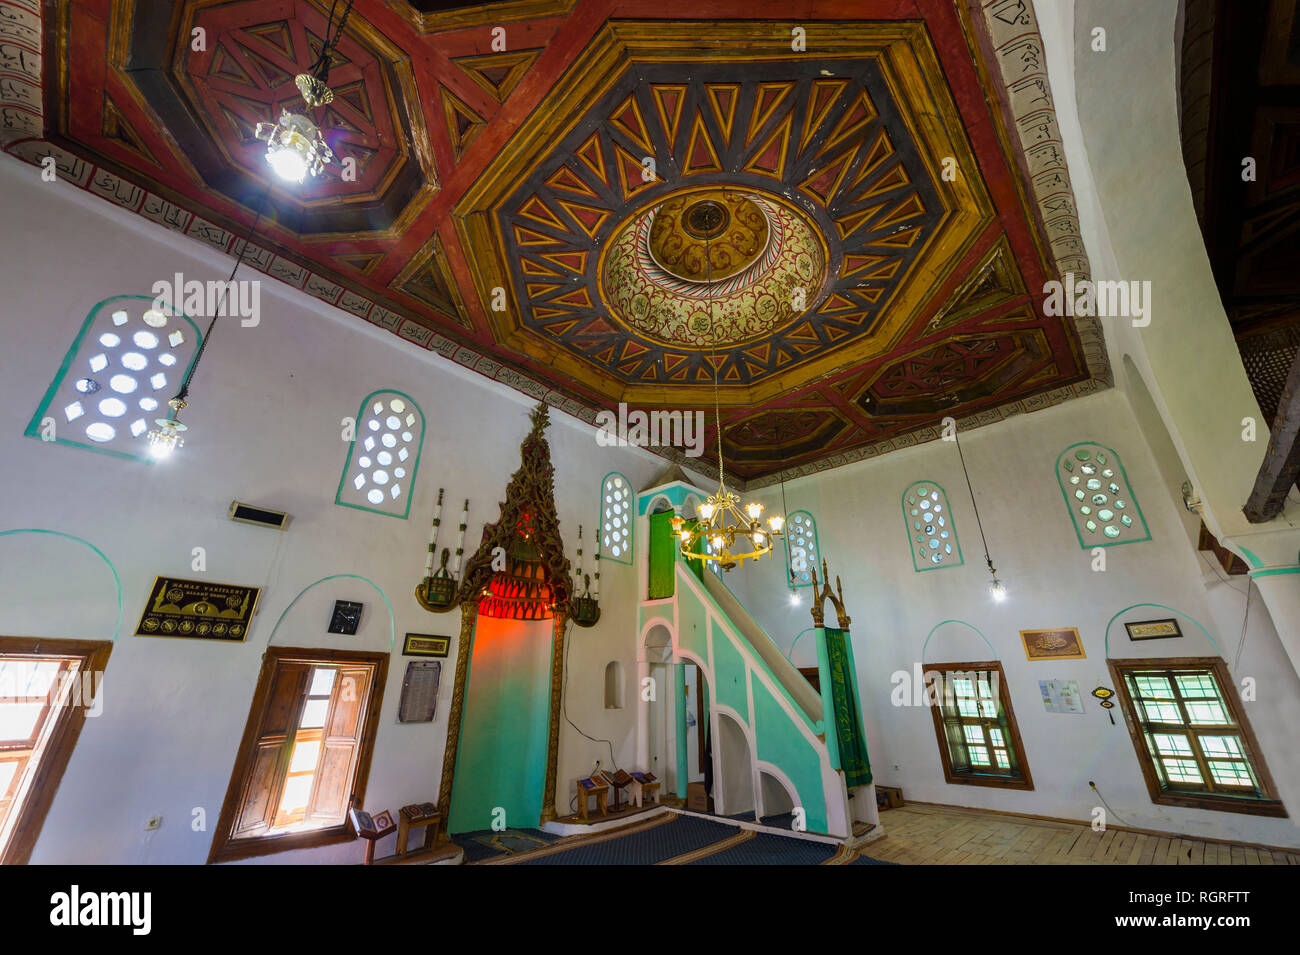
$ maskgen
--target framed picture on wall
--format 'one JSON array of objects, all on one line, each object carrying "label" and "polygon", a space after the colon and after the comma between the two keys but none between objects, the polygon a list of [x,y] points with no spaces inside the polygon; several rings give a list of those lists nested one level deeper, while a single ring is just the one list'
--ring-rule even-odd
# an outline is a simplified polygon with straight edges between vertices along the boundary
[{"label": "framed picture on wall", "polygon": [[1082,659],[1086,657],[1077,628],[1060,628],[1058,629],[1032,630],[1020,631],[1028,661],[1040,660]]},{"label": "framed picture on wall", "polygon": [[1181,630],[1175,618],[1133,622],[1126,622],[1125,627],[1131,641],[1182,637]]}]

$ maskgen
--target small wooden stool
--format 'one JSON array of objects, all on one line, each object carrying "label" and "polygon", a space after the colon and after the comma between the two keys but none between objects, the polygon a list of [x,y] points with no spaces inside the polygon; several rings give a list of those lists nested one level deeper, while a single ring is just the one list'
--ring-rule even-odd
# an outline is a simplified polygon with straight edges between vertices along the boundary
[{"label": "small wooden stool", "polygon": [[598,776],[578,780],[577,784],[580,816],[585,821],[589,821],[589,798],[594,796],[597,800],[597,808],[600,815],[606,815],[609,786]]}]

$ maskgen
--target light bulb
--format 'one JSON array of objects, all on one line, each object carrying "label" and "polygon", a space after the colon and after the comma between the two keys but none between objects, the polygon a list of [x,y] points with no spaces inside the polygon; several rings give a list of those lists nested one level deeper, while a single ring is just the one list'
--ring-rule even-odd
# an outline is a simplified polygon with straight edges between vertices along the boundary
[{"label": "light bulb", "polygon": [[286,180],[300,183],[304,181],[308,166],[307,162],[303,156],[289,147],[272,148],[268,151],[267,160],[279,177]]},{"label": "light bulb", "polygon": [[706,521],[710,521],[716,508],[712,502],[706,502],[699,505],[697,509],[701,518]]},{"label": "light bulb", "polygon": [[1007,594],[1005,586],[1000,582],[995,577],[989,586],[989,592],[995,602],[1001,602],[1006,599]]},{"label": "light bulb", "polygon": [[784,517],[780,515],[773,515],[768,518],[768,522],[774,534],[775,533],[780,533],[784,523]]},{"label": "light bulb", "polygon": [[790,595],[789,602],[791,606],[798,606],[802,603],[801,598],[797,591],[792,591]]},{"label": "light bulb", "polygon": [[751,520],[757,521],[761,517],[763,506],[757,502],[751,502],[746,507],[747,513]]}]

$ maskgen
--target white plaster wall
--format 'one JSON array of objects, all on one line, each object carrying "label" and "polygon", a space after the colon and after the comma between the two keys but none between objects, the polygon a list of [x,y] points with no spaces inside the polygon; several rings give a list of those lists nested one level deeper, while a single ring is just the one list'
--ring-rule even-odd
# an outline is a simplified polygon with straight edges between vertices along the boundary
[{"label": "white plaster wall", "polygon": [[[962,434],[962,444],[995,564],[1010,593],[1004,604],[992,603],[974,514],[954,444],[938,441],[785,485],[788,510],[807,508],[817,519],[821,551],[842,583],[850,616],[871,761],[878,783],[901,786],[907,799],[1089,821],[1099,801],[1087,784],[1094,780],[1112,808],[1111,823],[1287,846],[1300,845],[1300,836],[1292,820],[1153,805],[1121,716],[1112,723],[1090,696],[1083,715],[1047,713],[1041,703],[1038,680],[1076,680],[1085,695],[1100,682],[1112,685],[1105,663],[1104,630],[1113,613],[1145,601],[1171,606],[1200,620],[1217,640],[1236,678],[1255,677],[1259,701],[1244,706],[1289,811],[1300,814],[1300,766],[1293,729],[1300,717],[1300,685],[1256,592],[1246,644],[1236,664],[1244,598],[1225,589],[1199,558],[1181,525],[1181,516],[1123,394],[1112,390]],[[994,656],[1002,662],[1035,788],[1027,792],[945,783],[931,713],[923,706],[893,706],[893,673],[912,673],[930,628],[949,618],[964,619],[988,635],[993,652],[971,630],[950,624],[937,631],[925,654],[926,663],[982,661]],[[1095,440],[1118,451],[1151,531],[1152,541],[1105,548],[1106,572],[1094,572],[1092,552],[1081,550],[1054,472],[1060,450],[1080,440]],[[899,501],[903,489],[917,479],[937,481],[947,490],[965,558],[962,567],[915,572]],[[790,607],[779,558],[731,572],[728,582],[781,648],[811,623],[807,589],[799,607]],[[1215,656],[1213,647],[1184,619],[1182,639],[1131,643],[1121,621],[1169,616],[1155,608],[1128,613],[1111,628],[1110,650],[1113,657]],[[1085,645],[1085,660],[1027,662],[1018,630],[1076,626]],[[815,658],[809,636],[803,637],[794,661],[807,665]],[[770,509],[781,507],[778,487],[753,495]]]},{"label": "white plaster wall", "polygon": [[[118,568],[124,589],[123,624],[104,679],[104,714],[87,722],[32,855],[39,863],[201,863],[206,859],[268,638],[277,619],[302,588],[323,577],[351,572],[372,579],[394,605],[396,638],[367,788],[366,807],[389,808],[437,798],[460,615],[428,615],[414,600],[438,487],[446,487],[440,546],[453,546],[460,501],[471,498],[467,553],[476,549],[484,522],[494,520],[528,426],[528,399],[272,280],[263,278],[262,321],[255,329],[219,322],[193,384],[187,445],[173,460],[153,466],[23,437],[24,429],[91,305],[112,294],[149,294],[154,281],[180,271],[203,280],[228,276],[232,260],[61,183],[43,184],[36,168],[0,156],[4,217],[0,237],[0,487],[0,528],[47,527],[86,538],[104,551]],[[47,536],[0,537],[0,634],[108,639],[117,613],[110,573],[88,549]],[[340,419],[354,415],[365,394],[387,386],[414,396],[428,421],[409,521],[336,506],[334,497],[348,446],[340,439]],[[191,550],[205,547],[209,579],[266,588],[248,640],[235,644],[131,636],[156,574],[192,577]],[[597,447],[592,429],[554,411],[549,436],[556,473],[557,507],[571,560],[579,522],[594,540],[599,481],[610,470],[620,470],[640,487],[664,466],[662,460],[640,451]],[[611,612],[596,629],[572,631],[567,666],[566,716],[592,736],[611,738],[620,763],[631,763],[635,709],[603,710],[603,668],[616,655],[634,676],[631,624]],[[380,596],[361,580],[323,583],[298,602],[275,635],[276,644],[387,650],[389,617]],[[406,631],[452,635],[434,724],[397,725],[396,711],[405,664],[399,648]],[[559,775],[561,796],[597,757],[609,760],[606,744],[589,742],[562,720]],[[285,534],[226,520],[232,498],[288,512],[294,517]],[[340,597],[365,603],[361,632],[353,639],[326,635],[329,606]],[[630,566],[608,563],[601,570],[604,603],[631,606],[637,595]],[[262,862],[351,862],[363,855],[360,843],[261,857]],[[207,832],[190,828],[195,808],[206,811]],[[161,813],[162,828],[146,834],[145,820]],[[377,851],[391,852],[392,836]]]},{"label": "white plaster wall", "polygon": [[[1204,518],[1212,532],[1230,547],[1252,549],[1265,566],[1295,566],[1298,502],[1293,496],[1280,516],[1265,524],[1249,525],[1242,512],[1266,451],[1270,421],[1263,419],[1243,367],[1212,273],[1196,217],[1181,151],[1178,102],[1179,0],[1034,0],[1046,52],[1055,109],[1079,211],[1081,229],[1095,279],[1151,282],[1151,325],[1136,329],[1128,319],[1103,319],[1117,386],[1128,388],[1121,363],[1127,355],[1143,378],[1186,472],[1206,504]],[[1256,422],[1256,441],[1242,441],[1243,419]],[[1106,51],[1093,51],[1093,30],[1105,30]]]}]

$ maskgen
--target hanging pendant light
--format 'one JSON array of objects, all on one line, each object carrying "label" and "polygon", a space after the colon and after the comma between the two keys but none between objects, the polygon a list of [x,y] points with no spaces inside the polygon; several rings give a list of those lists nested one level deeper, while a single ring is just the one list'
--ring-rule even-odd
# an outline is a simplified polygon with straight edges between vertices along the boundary
[{"label": "hanging pendant light", "polygon": [[[726,486],[723,454],[718,391],[718,361],[715,341],[713,379],[715,406],[715,427],[718,439],[719,479],[718,489],[696,508],[699,520],[691,526],[679,515],[671,519],[673,530],[679,539],[680,552],[686,559],[713,562],[728,571],[747,559],[758,559],[772,550],[776,538],[783,537],[784,515],[769,515],[766,528],[762,522],[763,504],[751,501],[742,510],[740,496]],[[705,236],[705,260],[709,302],[709,331],[712,338],[714,313],[713,302],[716,290],[712,284],[708,234]]]},{"label": "hanging pendant light", "polygon": [[[280,178],[302,184],[308,175],[314,177],[320,174],[326,164],[334,161],[334,155],[316,123],[306,115],[283,110],[277,123],[259,122],[255,131],[255,138],[268,143],[267,160]],[[295,82],[307,107],[313,109],[333,102],[333,95],[328,83],[331,50],[336,46],[352,9],[352,0],[348,0],[336,29],[334,25],[334,13],[337,0],[333,1],[326,27],[325,38],[320,53],[309,72],[297,75]]]},{"label": "hanging pendant light", "polygon": [[959,438],[954,428],[953,437],[959,453],[959,457],[972,502],[982,543],[984,547],[986,563],[991,579],[987,588],[991,598],[999,604],[1007,598],[1007,590],[1004,583],[999,580],[998,575],[991,558],[973,492],[969,475],[964,460]]}]

